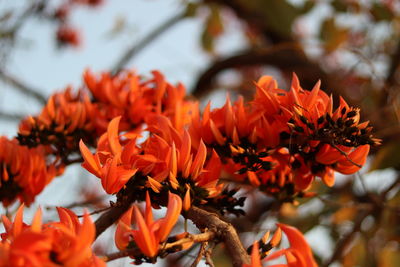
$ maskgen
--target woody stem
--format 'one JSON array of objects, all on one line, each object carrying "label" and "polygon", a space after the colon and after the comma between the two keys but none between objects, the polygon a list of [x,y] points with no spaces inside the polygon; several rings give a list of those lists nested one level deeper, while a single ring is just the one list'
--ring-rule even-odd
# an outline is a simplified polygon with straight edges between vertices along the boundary
[{"label": "woody stem", "polygon": [[250,258],[243,246],[235,229],[231,224],[226,222],[219,218],[217,214],[213,213],[207,211],[194,206],[193,205],[187,213],[187,218],[193,221],[196,226],[200,229],[204,229],[206,228],[210,231],[215,233],[216,238],[220,239],[224,243],[231,258],[234,267],[240,267],[244,264],[250,264]]}]

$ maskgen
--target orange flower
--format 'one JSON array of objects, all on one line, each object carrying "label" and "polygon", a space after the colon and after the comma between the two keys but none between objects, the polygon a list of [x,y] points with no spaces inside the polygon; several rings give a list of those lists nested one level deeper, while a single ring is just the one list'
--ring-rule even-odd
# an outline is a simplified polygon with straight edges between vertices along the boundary
[{"label": "orange flower", "polygon": [[249,113],[248,107],[245,106],[243,102],[243,98],[241,97],[232,105],[228,95],[225,104],[223,107],[212,110],[210,110],[210,102],[205,108],[201,119],[198,112],[193,114],[192,124],[190,126],[189,130],[195,146],[196,148],[202,138],[207,145],[216,145],[223,146],[227,144],[239,145],[241,139],[246,138],[252,143],[256,142],[255,130],[253,125],[256,118],[251,117]]},{"label": "orange flower", "polygon": [[45,155],[44,151],[42,147],[34,148],[30,149],[26,147],[18,145],[17,139],[9,140],[5,137],[0,137],[0,163],[2,167],[0,171],[0,199],[3,203],[6,206],[14,202],[17,198],[28,205],[33,202],[35,198],[54,177],[56,173],[54,166],[46,166]]},{"label": "orange flower", "polygon": [[58,210],[60,221],[42,224],[41,219],[41,212],[40,208],[36,213],[30,226],[23,223],[23,205],[17,211],[13,224],[10,222],[7,217],[3,216],[3,221],[6,232],[1,235],[2,239],[0,246],[0,266],[54,266],[89,267],[105,267],[105,263],[93,255],[90,247],[94,239],[95,233],[95,227],[88,215],[84,215],[83,223],[81,224],[76,215],[67,209],[59,208]]},{"label": "orange flower", "polygon": [[132,164],[129,164],[129,159],[127,153],[133,153],[135,150],[134,143],[135,145],[135,139],[130,141],[130,143],[123,149],[119,140],[118,127],[121,117],[115,117],[109,124],[107,132],[99,139],[98,146],[101,150],[93,155],[81,140],[79,144],[82,156],[84,159],[82,166],[101,179],[103,187],[108,194],[113,194],[119,191],[129,180],[136,172],[138,168],[133,168]]},{"label": "orange flower", "polygon": [[[366,123],[359,124],[360,117],[359,109],[351,108],[341,97],[339,107],[333,112],[332,98],[321,90],[319,81],[310,92],[301,88],[298,78],[295,74],[292,81],[291,90],[287,92],[277,88],[277,83],[269,76],[261,77],[257,84],[257,91],[254,102],[254,112],[263,114],[258,127],[258,135],[264,140],[264,144],[277,144],[288,149],[290,154],[295,159],[290,161],[294,176],[294,181],[298,189],[303,190],[309,187],[315,176],[319,176],[329,187],[334,184],[334,170],[346,174],[350,174],[359,170],[364,163],[368,154],[370,145],[379,144],[379,140],[371,137],[371,127]],[[279,136],[278,141],[276,134]]]},{"label": "orange flower", "polygon": [[[198,196],[193,192],[202,191],[196,202],[206,197],[211,197],[219,193],[223,186],[218,184],[221,165],[217,152],[212,152],[211,156],[207,161],[207,148],[201,140],[198,150],[193,149],[190,134],[186,131],[179,133],[173,126],[169,119],[161,115],[155,115],[148,129],[156,132],[160,129],[165,129],[160,136],[154,134],[150,137],[140,147],[136,146],[135,138],[121,142],[118,133],[118,125],[121,117],[114,118],[109,124],[107,133],[100,138],[98,144],[98,151],[93,155],[82,141],[80,147],[84,162],[82,166],[101,179],[104,189],[110,194],[118,192],[130,180],[133,175],[137,174],[134,180],[145,179],[147,187],[158,193],[164,189],[170,190],[175,193],[179,194],[182,198],[186,195],[186,204],[191,203],[190,196]],[[187,194],[187,188],[191,191]]]},{"label": "orange flower", "polygon": [[113,118],[122,115],[121,130],[131,130],[135,128],[140,128],[148,115],[155,114],[163,114],[171,118],[175,126],[180,129],[185,125],[190,122],[190,114],[197,105],[189,101],[184,100],[185,94],[185,88],[180,84],[176,87],[166,82],[164,77],[159,71],[152,71],[154,78],[142,81],[138,75],[131,71],[123,71],[113,77],[110,73],[104,73],[97,79],[88,69],[84,74],[84,80],[88,88],[93,95],[96,101],[96,115],[92,118],[97,128],[105,130],[109,121]]},{"label": "orange flower", "polygon": [[[185,198],[185,208],[190,201],[191,195],[200,199],[207,197],[213,197],[221,191],[223,184],[218,184],[221,167],[221,162],[216,152],[212,150],[211,157],[207,159],[208,154],[206,146],[201,139],[197,146],[197,150],[193,149],[191,135],[186,131],[179,133],[172,125],[166,117],[158,116],[158,120],[153,120],[153,124],[149,124],[149,130],[158,132],[163,128],[159,125],[166,125],[161,137],[155,135],[147,140],[143,148],[145,152],[143,156],[139,155],[138,160],[144,160],[152,156],[146,165],[140,164],[143,173],[149,176],[149,184],[155,193],[161,191],[161,183],[168,179],[170,190],[177,193],[183,198]],[[187,193],[188,188],[191,193]],[[200,198],[200,190],[202,196]]]},{"label": "orange flower", "polygon": [[[174,227],[179,217],[182,207],[182,201],[180,197],[172,193],[168,193],[168,201],[167,212],[164,218],[154,221],[151,206],[150,198],[148,192],[146,194],[146,208],[144,214],[142,214],[137,206],[134,206],[120,219],[116,229],[115,238],[116,246],[121,250],[126,249],[129,244],[129,242],[134,241],[135,243],[143,253],[145,255],[151,258],[156,256],[160,248],[160,243],[166,240],[173,227]],[[136,225],[137,229],[135,230],[130,226],[133,221]]]},{"label": "orange flower", "polygon": [[70,45],[74,47],[79,47],[81,44],[81,37],[77,29],[74,28],[68,25],[63,25],[58,28],[56,35],[56,38],[60,46],[65,45]]},{"label": "orange flower", "polygon": [[[295,228],[287,225],[278,223],[278,230],[271,239],[268,244],[268,246],[262,246],[259,249],[259,242],[254,242],[251,255],[251,265],[243,264],[243,267],[262,267],[261,261],[260,250],[261,250],[264,256],[270,253],[271,248],[275,247],[279,244],[281,237],[281,230],[284,232],[288,239],[290,244],[289,248],[279,250],[270,254],[262,261],[268,261],[276,259],[282,256],[286,256],[286,264],[270,265],[267,266],[274,267],[316,267],[318,266],[314,258],[311,250],[307,242],[301,232]],[[262,243],[266,243],[265,241],[269,237],[263,237]],[[269,236],[269,233],[266,234]]]},{"label": "orange flower", "polygon": [[63,161],[68,161],[68,157],[77,151],[79,139],[92,140],[95,134],[93,125],[91,121],[93,106],[89,100],[89,96],[81,91],[75,94],[71,93],[71,88],[67,88],[64,92],[57,93],[50,97],[46,105],[38,116],[34,117],[28,117],[20,123],[18,137],[20,144],[30,147],[35,147],[39,145],[46,146],[48,154],[52,154]]},{"label": "orange flower", "polygon": [[254,242],[251,255],[251,263],[249,264],[244,264],[241,266],[246,267],[262,267],[262,265],[259,252],[259,246],[258,242]]},{"label": "orange flower", "polygon": [[286,257],[287,265],[273,265],[270,267],[285,267],[283,266],[292,267],[318,267],[318,266],[313,256],[311,249],[308,244],[301,232],[295,228],[284,224],[277,224],[279,228],[281,228],[289,240],[290,246],[289,248],[283,249],[275,252],[268,256],[265,260],[267,261],[278,258],[284,255]]}]

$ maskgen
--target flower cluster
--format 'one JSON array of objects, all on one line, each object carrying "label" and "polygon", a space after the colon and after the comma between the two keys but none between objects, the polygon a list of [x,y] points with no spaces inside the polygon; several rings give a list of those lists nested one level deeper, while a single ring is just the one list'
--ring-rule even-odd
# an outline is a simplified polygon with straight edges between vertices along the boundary
[{"label": "flower cluster", "polygon": [[56,93],[50,97],[46,105],[38,116],[34,117],[29,117],[25,119],[20,123],[18,137],[20,144],[30,147],[35,147],[41,145],[46,146],[49,154],[57,157],[55,161],[60,161],[64,163],[68,162],[69,156],[75,152],[79,140],[91,140],[96,133],[91,119],[94,115],[94,108],[87,94],[81,91],[75,94],[71,91],[71,88],[67,88],[64,92]]},{"label": "flower cluster", "polygon": [[[186,130],[181,133],[176,131],[170,132],[166,129],[174,129],[170,121],[166,117],[159,115],[158,121],[167,124],[163,136],[153,134],[148,140],[139,146],[136,143],[137,135],[128,134],[129,139],[123,140],[121,145],[118,127],[121,117],[114,118],[108,126],[108,130],[99,140],[97,152],[93,155],[83,142],[80,143],[81,152],[84,159],[83,167],[101,179],[103,187],[107,193],[112,194],[119,192],[131,180],[130,187],[136,186],[138,198],[146,188],[155,194],[173,192],[185,199],[184,209],[188,210],[193,200],[197,204],[202,203],[205,198],[217,195],[223,187],[217,184],[219,178],[221,163],[215,150],[207,161],[207,148],[201,141],[197,150],[192,147],[190,135]],[[149,128],[157,128],[154,124],[150,124]]]},{"label": "flower cluster", "polygon": [[[210,102],[201,113],[197,102],[187,100],[184,87],[180,84],[174,86],[166,82],[162,74],[154,70],[151,78],[146,79],[129,70],[113,75],[106,73],[97,76],[86,70],[84,74],[84,85],[76,94],[69,88],[52,96],[38,116],[27,118],[21,122],[17,139],[0,138],[0,179],[0,199],[6,206],[18,198],[29,205],[43,188],[69,164],[83,161],[82,166],[98,178],[107,194],[116,194],[118,212],[125,213],[119,221],[115,235],[116,245],[138,263],[155,262],[158,257],[189,248],[194,242],[207,242],[213,238],[222,238],[217,231],[194,221],[202,232],[199,238],[186,232],[180,235],[168,237],[181,215],[192,220],[195,210],[215,210],[221,215],[228,213],[238,216],[246,213],[242,208],[246,197],[235,197],[240,187],[229,188],[226,184],[254,187],[282,201],[292,201],[297,197],[308,196],[306,191],[318,176],[328,186],[334,185],[334,171],[350,174],[359,170],[365,162],[371,145],[379,144],[380,140],[372,138],[369,122],[360,123],[360,110],[350,107],[341,97],[338,109],[333,109],[333,99],[319,89],[319,83],[310,91],[302,89],[295,75],[289,91],[279,89],[276,82],[269,76],[262,77],[256,84],[256,92],[253,99],[247,103],[240,97],[234,102],[228,96],[222,108],[211,109]],[[11,262],[16,266],[34,266],[38,262],[54,266],[105,266],[90,250],[95,234],[94,226],[86,214],[81,224],[71,211],[58,208],[60,222],[42,224],[40,210],[36,215],[31,226],[23,225],[21,207],[13,224],[4,216],[5,233],[0,244],[0,263]],[[285,256],[288,266],[316,266],[311,250],[299,231],[287,225],[280,224],[271,240],[267,235],[251,247],[252,266],[261,266],[261,262]],[[280,241],[283,230],[291,244],[290,248],[272,252]],[[152,207],[166,206],[167,210],[165,217],[157,220],[153,219]],[[131,206],[136,201],[146,201],[144,213],[137,205]],[[96,151],[90,150],[97,145]]]},{"label": "flower cluster", "polygon": [[60,222],[50,222],[42,225],[41,212],[40,208],[36,213],[30,225],[26,225],[23,221],[23,206],[21,206],[17,212],[13,223],[5,216],[2,218],[6,232],[1,235],[0,250],[0,266],[30,267],[37,266],[60,266],[83,267],[106,267],[105,263],[94,255],[90,247],[94,240],[95,234],[95,228],[89,216],[86,213],[81,224],[77,217],[72,211],[62,208],[58,208]]},{"label": "flower cluster", "polygon": [[[118,78],[105,74],[97,81],[88,71],[85,75],[86,83],[94,96],[94,105],[100,105],[105,112],[99,112],[94,124],[105,128],[106,122],[112,120],[107,126],[107,132],[99,139],[97,152],[93,155],[83,142],[80,146],[84,161],[83,166],[102,180],[103,186],[107,193],[114,194],[127,187],[136,189],[139,200],[144,200],[144,194],[138,192],[144,189],[150,190],[153,198],[164,198],[170,191],[188,200],[184,203],[206,204],[210,199],[223,193],[223,184],[219,180],[222,167],[231,180],[242,182],[258,187],[263,191],[285,201],[292,201],[295,196],[304,196],[304,192],[318,175],[330,187],[334,182],[334,171],[349,174],[358,171],[365,162],[371,145],[378,144],[379,140],[373,138],[368,123],[359,123],[360,117],[359,110],[348,106],[342,98],[337,109],[333,110],[332,98],[319,89],[319,83],[310,91],[302,89],[295,75],[289,92],[278,88],[276,82],[269,76],[262,77],[256,85],[257,90],[253,100],[247,105],[241,97],[233,104],[228,96],[224,106],[211,110],[209,103],[201,114],[196,103],[185,101],[182,86],[174,87],[166,83],[158,72],[153,72],[155,78],[139,86],[138,77],[127,73]],[[138,137],[144,130],[149,136],[145,142],[137,144]],[[130,81],[130,92],[126,91],[127,85],[126,78]],[[137,126],[144,123],[148,126],[143,130]],[[184,209],[190,208],[190,204],[184,205]],[[113,119],[114,114],[120,116]]]},{"label": "flower cluster", "polygon": [[1,166],[0,177],[0,201],[6,206],[10,204],[18,198],[22,202],[29,204],[34,201],[36,195],[40,193],[49,182],[53,179],[56,174],[56,168],[52,165],[46,166],[44,147],[32,148],[30,149],[27,147],[19,145],[16,139],[10,140],[5,137],[0,137],[0,162]]},{"label": "flower cluster", "polygon": [[327,186],[332,186],[334,182],[334,170],[348,175],[358,171],[365,162],[371,145],[379,144],[379,140],[372,137],[369,122],[359,123],[360,118],[359,109],[350,108],[341,97],[339,107],[333,111],[332,97],[327,96],[320,88],[319,81],[311,91],[302,89],[296,76],[294,76],[290,91],[286,91],[278,88],[276,81],[269,76],[263,76],[256,84],[257,89],[253,100],[246,106],[240,97],[233,105],[228,98],[223,107],[212,110],[207,106],[202,116],[194,115],[189,130],[193,140],[203,140],[209,148],[214,148],[223,160],[225,170],[232,174],[234,180],[246,181],[266,192],[282,199],[287,199],[309,188],[316,176],[321,177]]},{"label": "flower cluster", "polygon": [[189,122],[189,114],[198,105],[185,99],[185,89],[181,84],[176,87],[169,84],[159,72],[153,72],[154,77],[148,80],[143,80],[133,72],[126,71],[114,76],[104,72],[98,80],[89,70],[84,73],[85,87],[74,94],[71,88],[67,88],[64,92],[54,94],[48,101],[46,105],[38,116],[28,118],[22,121],[19,129],[18,138],[21,144],[31,147],[39,145],[48,145],[51,149],[50,154],[55,155],[64,163],[69,164],[71,155],[78,151],[78,143],[81,138],[92,147],[98,138],[106,131],[108,124],[114,117],[122,116],[121,127],[123,131],[139,132],[147,117],[151,114],[162,114],[170,118],[176,128],[181,129]]}]

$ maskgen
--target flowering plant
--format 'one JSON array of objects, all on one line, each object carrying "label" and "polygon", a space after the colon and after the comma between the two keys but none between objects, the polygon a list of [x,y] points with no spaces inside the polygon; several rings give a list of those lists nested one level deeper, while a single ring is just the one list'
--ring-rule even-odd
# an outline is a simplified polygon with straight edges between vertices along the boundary
[{"label": "flowering plant", "polygon": [[[75,92],[70,88],[51,96],[40,114],[21,121],[18,135],[14,140],[1,139],[0,160],[2,165],[0,190],[1,202],[6,206],[16,201],[29,205],[52,179],[73,163],[82,162],[82,167],[99,179],[106,194],[116,196],[116,201],[93,223],[86,212],[81,223],[72,211],[58,207],[60,221],[42,224],[40,208],[29,226],[22,222],[23,207],[19,208],[13,222],[3,216],[5,230],[0,245],[0,266],[105,266],[105,262],[129,255],[137,265],[143,262],[155,263],[159,259],[202,244],[196,262],[204,257],[210,265],[209,252],[213,244],[224,243],[234,266],[260,266],[284,255],[286,263],[273,266],[318,266],[310,248],[299,229],[278,222],[274,235],[269,239],[269,231],[246,250],[235,229],[228,221],[229,215],[246,216],[245,201],[253,190],[277,200],[279,204],[292,203],[314,195],[310,190],[317,179],[330,187],[335,183],[334,173],[353,174],[365,164],[371,146],[378,145],[381,141],[373,137],[369,123],[360,121],[360,110],[349,106],[341,97],[338,108],[334,108],[333,98],[321,90],[319,81],[310,92],[302,88],[295,74],[289,91],[278,88],[277,82],[271,76],[263,76],[255,84],[256,92],[252,100],[246,101],[240,96],[234,101],[228,95],[223,107],[211,109],[210,102],[201,113],[199,102],[187,99],[183,85],[172,86],[160,72],[154,71],[152,79],[144,79],[131,71],[125,71],[113,76],[107,73],[97,76],[86,70],[84,74],[85,87]],[[115,243],[120,252],[97,257],[91,249],[92,241],[114,223],[118,224],[115,233]],[[155,220],[152,209],[166,206],[165,217]],[[290,244],[289,248],[277,249],[284,232]],[[187,220],[192,221],[198,232],[192,233],[187,227]],[[179,217],[186,221],[179,234],[172,234],[172,230],[181,228]],[[141,211],[139,202],[145,202],[145,210]]]}]

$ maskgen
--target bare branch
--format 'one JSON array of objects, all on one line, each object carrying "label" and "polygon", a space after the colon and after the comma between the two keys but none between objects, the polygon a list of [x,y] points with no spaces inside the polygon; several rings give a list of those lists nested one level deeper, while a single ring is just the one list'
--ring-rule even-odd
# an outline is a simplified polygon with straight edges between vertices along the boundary
[{"label": "bare branch", "polygon": [[215,266],[211,257],[213,248],[213,246],[209,246],[206,251],[205,253],[206,263],[208,265],[211,267],[215,267]]},{"label": "bare branch", "polygon": [[116,74],[124,68],[130,60],[149,44],[157,38],[163,33],[174,26],[178,22],[186,16],[186,12],[181,12],[163,22],[140,41],[128,49],[120,58],[117,62],[112,69],[112,73]]},{"label": "bare branch", "polygon": [[15,77],[4,71],[4,70],[0,69],[0,79],[1,79],[5,82],[11,85],[17,90],[23,94],[33,97],[36,100],[42,104],[46,104],[46,97],[42,95],[38,89],[35,89],[30,86],[27,85],[22,82]]},{"label": "bare branch", "polygon": [[22,114],[9,113],[0,111],[0,119],[8,121],[12,121],[13,122],[22,120],[22,119],[27,116]]},{"label": "bare branch", "polygon": [[[174,248],[174,249],[183,245],[184,244],[193,242],[195,243],[206,242],[213,239],[215,237],[215,233],[210,231],[207,232],[195,235],[188,235],[188,237],[184,238],[181,239],[171,243],[163,244],[160,245],[160,253],[162,253],[162,251],[167,251]],[[137,255],[138,256],[142,255],[142,253],[139,249],[135,248],[133,249],[129,249],[109,254],[101,257],[102,259],[103,260],[107,262],[121,258],[129,256],[133,256]]]},{"label": "bare branch", "polygon": [[208,243],[206,242],[202,242],[199,251],[194,261],[191,265],[191,267],[196,267],[203,257],[205,253],[206,249]]},{"label": "bare branch", "polygon": [[319,79],[323,80],[326,84],[325,88],[329,89],[328,93],[332,92],[334,88],[329,82],[329,78],[323,70],[318,64],[311,61],[306,57],[301,47],[295,43],[285,43],[268,49],[252,50],[248,50],[227,58],[214,62],[200,75],[191,92],[195,97],[200,98],[213,90],[213,83],[218,74],[225,70],[248,66],[265,65],[273,66],[288,72],[295,72],[302,77],[303,83],[307,87],[312,87],[315,82]]},{"label": "bare branch", "polygon": [[204,229],[206,228],[210,231],[215,232],[217,238],[223,241],[226,247],[228,252],[232,259],[232,263],[234,267],[240,267],[244,264],[250,264],[250,258],[243,246],[238,236],[236,231],[232,225],[224,221],[217,216],[217,214],[211,213],[209,212],[194,206],[187,212],[187,218],[193,221],[196,226],[200,229]]},{"label": "bare branch", "polygon": [[112,207],[107,211],[100,216],[95,222],[96,230],[96,238],[119,219],[130,207],[130,206],[133,201],[133,200],[128,202]]}]

